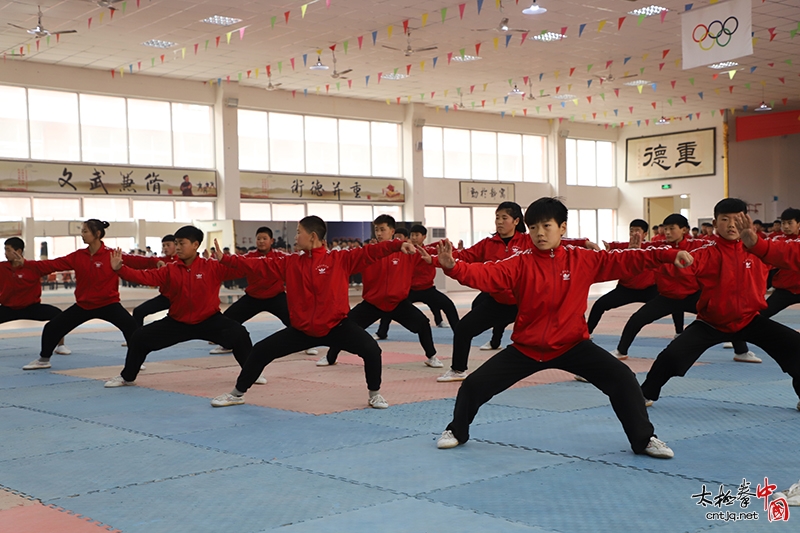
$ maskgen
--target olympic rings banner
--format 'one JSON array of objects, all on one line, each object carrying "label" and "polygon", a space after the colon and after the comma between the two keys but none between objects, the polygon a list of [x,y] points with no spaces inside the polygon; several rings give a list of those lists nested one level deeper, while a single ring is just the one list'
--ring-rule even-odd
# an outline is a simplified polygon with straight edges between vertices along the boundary
[{"label": "olympic rings banner", "polygon": [[695,9],[682,13],[682,38],[683,70],[731,60],[752,54],[752,13],[751,0],[730,0],[703,8]]}]

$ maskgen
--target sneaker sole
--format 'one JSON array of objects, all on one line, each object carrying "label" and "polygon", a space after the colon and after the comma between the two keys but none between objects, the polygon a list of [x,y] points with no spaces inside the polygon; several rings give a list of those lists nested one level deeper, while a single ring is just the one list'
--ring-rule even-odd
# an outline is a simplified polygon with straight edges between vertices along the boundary
[{"label": "sneaker sole", "polygon": [[447,378],[443,379],[441,378],[437,378],[437,382],[441,383],[456,382],[463,381],[467,378],[465,377],[461,378]]},{"label": "sneaker sole", "polygon": [[451,449],[456,447],[460,445],[461,444],[457,441],[453,442],[452,441],[448,441],[444,443],[437,442],[437,448],[440,449]]},{"label": "sneaker sole", "polygon": [[621,360],[626,360],[630,357],[627,355],[618,355],[616,356],[615,356],[618,360],[623,361]]},{"label": "sneaker sole", "polygon": [[37,370],[51,369],[51,365],[47,365],[49,366],[43,366],[31,367],[27,368],[23,367],[22,369],[26,371]]},{"label": "sneaker sole", "polygon": [[762,360],[743,359],[735,357],[732,359],[737,362],[750,363],[759,364],[757,363],[762,363]]},{"label": "sneaker sole", "polygon": [[225,407],[238,405],[242,405],[246,402],[225,403],[215,403],[211,402],[212,407]]},{"label": "sneaker sole", "polygon": [[444,368],[444,364],[440,362],[439,364],[433,364],[428,361],[425,361],[425,365],[431,368]]}]

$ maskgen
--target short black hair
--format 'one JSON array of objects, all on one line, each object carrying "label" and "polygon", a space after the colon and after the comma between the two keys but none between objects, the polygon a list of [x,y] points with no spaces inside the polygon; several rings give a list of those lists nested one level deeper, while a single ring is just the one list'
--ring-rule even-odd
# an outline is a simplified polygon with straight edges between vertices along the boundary
[{"label": "short black hair", "polygon": [[709,222],[704,222],[700,225],[703,227],[714,227],[712,226],[714,225]]},{"label": "short black hair", "polygon": [[698,231],[699,233],[699,228],[697,227],[693,227],[692,226],[691,231]]},{"label": "short black hair", "polygon": [[639,228],[643,230],[645,233],[648,231],[649,227],[648,223],[645,220],[641,219],[635,219],[631,221],[629,225],[629,229],[635,228]]},{"label": "short black hair", "polygon": [[102,239],[105,235],[105,229],[109,227],[109,223],[105,221],[101,221],[97,219],[90,219],[84,222],[92,233],[93,234],[99,234],[99,238]]},{"label": "short black hair", "polygon": [[542,197],[529,205],[524,216],[524,224],[529,227],[533,225],[551,220],[555,220],[559,226],[563,223],[567,221],[568,211],[567,207],[557,198],[547,197]]},{"label": "short black hair", "polygon": [[662,225],[676,225],[680,228],[689,228],[689,223],[687,219],[683,215],[676,213],[672,213],[665,218]]},{"label": "short black hair", "polygon": [[800,223],[800,209],[792,208],[791,207],[784,210],[781,215],[781,220],[784,221],[794,220]]},{"label": "short black hair", "polygon": [[395,229],[396,225],[395,218],[387,214],[383,214],[376,217],[373,223],[376,226],[382,224],[386,224],[389,228]]},{"label": "short black hair", "polygon": [[763,222],[759,219],[756,219],[752,221],[753,225],[757,225],[755,224],[762,225],[763,227]]},{"label": "short black hair", "polygon": [[17,237],[12,237],[5,240],[4,245],[9,246],[16,251],[20,252],[20,253],[24,251],[24,242],[21,238]]},{"label": "short black hair", "polygon": [[175,235],[171,234],[168,234],[164,236],[161,241],[163,243],[170,242],[174,242],[176,239]]},{"label": "short black hair", "polygon": [[310,215],[305,217],[299,221],[300,226],[302,226],[305,231],[309,233],[315,233],[320,240],[324,240],[327,233],[327,227],[325,222],[319,217],[314,215]]},{"label": "short black hair", "polygon": [[495,212],[506,211],[508,215],[515,219],[519,219],[516,229],[517,232],[526,233],[527,229],[527,226],[523,215],[521,206],[515,202],[508,201],[500,203]]},{"label": "short black hair", "polygon": [[652,228],[654,231],[658,230],[659,226],[658,224],[654,224]]},{"label": "short black hair", "polygon": [[256,235],[261,234],[259,233],[264,233],[268,234],[270,238],[273,238],[273,232],[270,227],[265,226],[261,226],[263,227],[259,227],[256,231]]},{"label": "short black hair", "polygon": [[781,222],[781,220],[779,219],[775,219],[773,222],[773,224],[780,224]]},{"label": "short black hair", "polygon": [[420,224],[414,224],[416,225],[412,225],[410,229],[410,233],[419,233],[423,235],[427,235],[427,230],[425,226]]},{"label": "short black hair", "polygon": [[728,214],[747,213],[747,205],[743,200],[736,198],[725,198],[717,203],[714,208],[714,218],[716,219],[719,215]]},{"label": "short black hair", "polygon": [[402,228],[397,228],[395,231],[395,235],[400,235],[404,236],[408,238],[410,236],[409,231],[405,228],[400,227]]},{"label": "short black hair", "polygon": [[191,242],[203,243],[204,234],[203,231],[194,226],[188,225],[180,228],[175,232],[175,239],[187,239]]}]

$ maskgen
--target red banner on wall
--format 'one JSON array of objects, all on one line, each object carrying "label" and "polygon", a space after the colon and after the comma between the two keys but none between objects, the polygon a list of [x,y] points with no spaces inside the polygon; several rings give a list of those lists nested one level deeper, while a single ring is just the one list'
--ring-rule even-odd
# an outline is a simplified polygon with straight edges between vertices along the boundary
[{"label": "red banner on wall", "polygon": [[736,117],[736,142],[800,133],[800,111],[791,111],[748,116]]}]

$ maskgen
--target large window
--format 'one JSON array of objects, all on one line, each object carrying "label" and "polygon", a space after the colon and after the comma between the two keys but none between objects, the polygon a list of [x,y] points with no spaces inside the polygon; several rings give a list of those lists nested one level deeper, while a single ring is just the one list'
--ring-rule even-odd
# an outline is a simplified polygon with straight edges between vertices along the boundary
[{"label": "large window", "polygon": [[613,187],[614,183],[613,173],[614,169],[613,152],[614,146],[613,142],[572,139],[566,139],[566,173],[567,185]]},{"label": "large window", "polygon": [[239,110],[239,163],[242,170],[355,176],[398,177],[402,176],[402,162],[400,126],[396,123],[341,119],[247,110]]},{"label": "large window", "polygon": [[213,168],[215,164],[213,108],[211,106],[132,99],[57,91],[0,86],[0,157],[76,162],[198,168]]},{"label": "large window", "polygon": [[425,177],[470,180],[546,182],[545,157],[546,137],[538,136],[425,126],[423,130],[423,173]]},{"label": "large window", "polygon": [[615,210],[609,209],[570,209],[568,212],[567,237],[572,238],[585,238],[600,245],[602,241],[610,242],[616,239],[616,214]]},{"label": "large window", "polygon": [[81,214],[80,198],[33,198],[33,208],[32,217],[37,220],[80,220]]},{"label": "large window", "polygon": [[9,220],[11,221],[31,217],[31,199],[28,197],[0,197],[0,220]]}]

